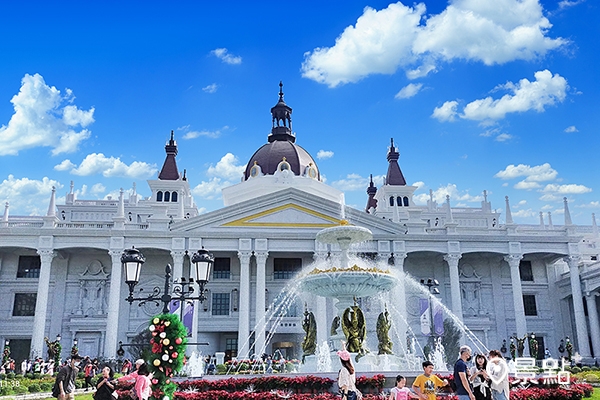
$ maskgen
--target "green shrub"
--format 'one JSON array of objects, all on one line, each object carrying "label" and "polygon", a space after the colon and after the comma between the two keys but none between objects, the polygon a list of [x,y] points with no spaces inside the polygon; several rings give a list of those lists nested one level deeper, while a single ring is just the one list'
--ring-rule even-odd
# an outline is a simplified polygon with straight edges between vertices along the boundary
[{"label": "green shrub", "polygon": [[13,387],[10,385],[3,386],[5,385],[1,386],[0,387],[0,396],[5,396],[14,394]]},{"label": "green shrub", "polygon": [[32,383],[32,384],[28,386],[28,389],[29,393],[37,393],[41,391],[40,385],[36,383]]},{"label": "green shrub", "polygon": [[5,380],[6,378],[6,374],[2,373],[0,373],[0,380]]},{"label": "green shrub", "polygon": [[581,368],[576,366],[571,368],[571,373],[575,374],[581,372]]},{"label": "green shrub", "polygon": [[28,393],[28,388],[24,386],[16,386],[14,387],[13,388],[14,394],[18,394],[16,395]]},{"label": "green shrub", "polygon": [[217,374],[225,374],[227,371],[227,366],[224,364],[217,364],[216,366],[216,370]]},{"label": "green shrub", "polygon": [[53,387],[53,383],[45,382],[41,383],[40,384],[40,390],[42,392],[51,392]]},{"label": "green shrub", "polygon": [[588,366],[583,366],[581,369],[582,372],[587,372],[591,371],[591,368]]},{"label": "green shrub", "polygon": [[41,378],[42,375],[41,374],[36,372],[37,373],[33,373],[32,375],[32,379],[33,379],[37,380]]},{"label": "green shrub", "polygon": [[600,382],[600,378],[595,374],[591,373],[587,373],[589,374],[584,375],[584,379],[585,378],[587,382],[592,383],[596,383]]},{"label": "green shrub", "polygon": [[15,378],[15,373],[13,372],[11,372],[6,374],[6,378],[10,380],[14,380]]}]

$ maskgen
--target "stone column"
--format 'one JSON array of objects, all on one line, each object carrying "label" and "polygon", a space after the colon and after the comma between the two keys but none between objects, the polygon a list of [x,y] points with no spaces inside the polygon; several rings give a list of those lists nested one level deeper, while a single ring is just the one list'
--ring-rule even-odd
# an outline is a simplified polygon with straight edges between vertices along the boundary
[{"label": "stone column", "polygon": [[585,358],[591,356],[589,345],[586,321],[583,304],[583,299],[580,280],[579,265],[581,261],[581,257],[578,255],[572,255],[565,258],[565,260],[569,266],[572,298],[573,302],[574,318],[576,329],[577,342],[580,355]]},{"label": "stone column", "polygon": [[596,301],[596,293],[592,292],[586,295],[586,300],[588,311],[589,320],[590,328],[590,334],[592,342],[592,347],[594,356],[596,359],[600,359],[600,325],[598,311]]},{"label": "stone column", "polygon": [[173,266],[172,275],[173,281],[180,281],[183,276],[183,267],[184,263],[185,251],[181,251],[171,251],[171,255],[173,262]]},{"label": "stone column", "polygon": [[[510,268],[511,283],[513,294],[513,303],[515,315],[516,331],[517,337],[523,338],[527,333],[527,327],[524,309],[522,287],[519,267],[520,261],[523,257],[522,254],[511,254],[505,256],[504,260],[509,264]],[[528,349],[527,343],[524,349]]]},{"label": "stone column", "polygon": [[451,253],[444,255],[444,260],[448,263],[449,269],[450,280],[451,288],[451,295],[452,311],[461,322],[463,319],[461,296],[458,267],[459,261],[462,256],[460,253]]},{"label": "stone column", "polygon": [[115,250],[113,249],[108,252],[111,257],[112,264],[108,304],[107,319],[105,337],[104,357],[109,358],[116,358],[117,345],[118,341],[118,326],[120,306],[121,301],[122,267],[121,260],[122,250]]},{"label": "stone column", "polygon": [[[327,310],[327,298],[320,296],[316,296],[315,301],[315,305],[316,309],[315,316],[317,327],[317,344],[318,346],[324,342],[328,342],[331,324],[332,321],[328,321]],[[316,242],[316,250],[313,254],[313,262],[318,263],[326,259],[327,254],[326,251],[320,251],[319,250],[323,243]],[[326,250],[326,244],[324,249]]]},{"label": "stone column", "polygon": [[268,257],[268,252],[256,252],[255,254],[257,267],[256,278],[256,298],[255,321],[255,325],[257,326],[257,330],[255,334],[255,353],[259,356],[265,352],[265,340],[266,322],[265,318],[266,300],[265,292],[266,286],[266,261]]},{"label": "stone column", "polygon": [[37,292],[36,302],[31,343],[31,357],[43,356],[42,352],[44,344],[44,339],[47,315],[51,266],[52,261],[56,254],[52,249],[41,249],[36,252],[40,255],[41,261],[41,266]]},{"label": "stone column", "polygon": [[250,259],[253,253],[249,251],[238,251],[238,257],[240,261],[240,289],[239,300],[238,351],[238,359],[249,357],[249,352],[250,320]]}]

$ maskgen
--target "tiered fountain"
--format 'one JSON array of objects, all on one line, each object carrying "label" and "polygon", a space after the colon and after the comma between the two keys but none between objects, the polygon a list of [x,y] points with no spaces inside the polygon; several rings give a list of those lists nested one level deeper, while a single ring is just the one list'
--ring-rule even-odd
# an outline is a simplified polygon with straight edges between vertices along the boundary
[{"label": "tiered fountain", "polygon": [[[316,237],[317,241],[326,244],[338,244],[341,250],[340,267],[334,266],[327,269],[315,268],[306,275],[302,277],[300,286],[301,290],[324,297],[336,298],[337,318],[341,326],[340,332],[329,336],[335,348],[341,348],[341,342],[346,340],[348,349],[354,355],[356,371],[366,371],[381,370],[383,366],[393,368],[398,365],[397,357],[388,354],[378,355],[367,353],[362,343],[361,334],[364,339],[365,323],[361,309],[355,304],[355,298],[371,296],[386,292],[400,282],[390,271],[370,266],[360,266],[360,260],[355,264],[351,263],[347,251],[352,244],[364,242],[372,238],[371,231],[363,227],[350,225],[345,221],[339,226],[325,229],[319,232]],[[323,352],[319,350],[319,355],[307,355],[301,371],[318,371],[317,366],[323,364]],[[335,352],[331,352],[329,356],[334,366],[339,364]]]}]

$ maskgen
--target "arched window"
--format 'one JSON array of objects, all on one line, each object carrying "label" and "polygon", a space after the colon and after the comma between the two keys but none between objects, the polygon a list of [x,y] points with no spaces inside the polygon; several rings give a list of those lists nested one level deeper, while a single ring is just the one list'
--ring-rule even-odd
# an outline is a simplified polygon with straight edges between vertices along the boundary
[{"label": "arched window", "polygon": [[164,200],[165,202],[169,202],[170,200],[170,193],[169,191],[165,191],[164,196]]},{"label": "arched window", "polygon": [[392,195],[389,199],[389,203],[391,207],[392,206],[394,205],[394,198]]},{"label": "arched window", "polygon": [[163,200],[163,193],[162,191],[158,191],[157,193],[157,197],[156,198],[157,202],[162,202]]},{"label": "arched window", "polygon": [[409,201],[408,197],[405,196],[403,199],[404,206],[408,207],[409,205]]},{"label": "arched window", "polygon": [[402,199],[399,195],[396,199],[396,202],[397,206],[402,206]]},{"label": "arched window", "polygon": [[173,192],[171,196],[171,202],[177,202],[178,200],[178,194],[177,192]]}]

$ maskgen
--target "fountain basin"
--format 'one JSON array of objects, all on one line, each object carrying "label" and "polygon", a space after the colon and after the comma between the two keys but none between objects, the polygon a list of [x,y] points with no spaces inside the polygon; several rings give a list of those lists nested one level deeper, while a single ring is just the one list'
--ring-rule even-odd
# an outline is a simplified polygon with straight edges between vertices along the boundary
[{"label": "fountain basin", "polygon": [[381,270],[376,268],[361,268],[356,265],[350,268],[339,269],[335,267],[327,270],[321,270],[315,269],[301,279],[301,286],[304,291],[325,297],[331,297],[340,299],[345,298],[372,296],[382,292],[388,291],[398,283],[398,280],[388,271]]},{"label": "fountain basin", "polygon": [[368,229],[363,227],[351,225],[346,224],[325,229],[317,233],[316,238],[318,242],[329,244],[339,244],[342,248],[347,247],[343,245],[364,242],[372,239],[372,232]]}]

